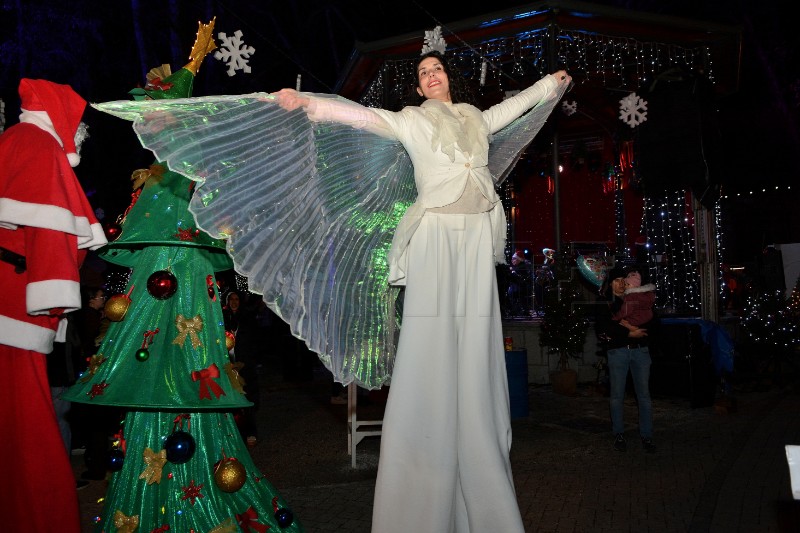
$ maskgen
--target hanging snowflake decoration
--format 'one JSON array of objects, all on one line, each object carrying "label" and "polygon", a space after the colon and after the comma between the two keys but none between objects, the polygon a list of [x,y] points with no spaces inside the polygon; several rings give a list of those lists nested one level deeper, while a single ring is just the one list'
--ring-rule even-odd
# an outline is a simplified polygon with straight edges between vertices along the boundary
[{"label": "hanging snowflake decoration", "polygon": [[566,101],[566,100],[562,102],[562,111],[568,116],[572,116],[577,110],[577,101]]},{"label": "hanging snowflake decoration", "polygon": [[432,51],[437,51],[444,55],[446,48],[446,43],[441,33],[441,26],[436,26],[432,31],[425,31],[424,44],[422,48],[421,55],[425,54]]},{"label": "hanging snowflake decoration", "polygon": [[620,101],[620,119],[632,128],[633,128],[647,120],[647,102],[632,92]]},{"label": "hanging snowflake decoration", "polygon": [[229,37],[223,32],[218,33],[218,38],[222,43],[221,48],[214,53],[215,59],[222,60],[229,66],[227,72],[228,76],[234,76],[237,70],[241,70],[245,73],[251,73],[251,68],[248,64],[249,57],[255,52],[255,48],[251,46],[245,45],[242,39],[243,34],[241,30],[237,30],[233,36]]}]

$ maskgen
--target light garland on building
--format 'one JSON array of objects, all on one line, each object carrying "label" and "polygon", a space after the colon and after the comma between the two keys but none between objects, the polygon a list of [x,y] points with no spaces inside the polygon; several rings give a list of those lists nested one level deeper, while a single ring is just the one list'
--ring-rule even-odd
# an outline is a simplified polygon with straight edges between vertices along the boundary
[{"label": "light garland on building", "polygon": [[739,198],[744,198],[756,196],[762,194],[789,193],[793,191],[791,185],[785,185],[783,186],[766,187],[756,190],[752,190],[745,192],[740,192],[729,194],[724,194],[720,197],[725,200],[731,200]]},{"label": "light garland on building", "polygon": [[609,172],[609,179],[613,179],[614,185],[615,232],[617,248],[617,255],[625,257],[630,257],[630,249],[627,245],[627,234],[624,204],[624,193],[623,178],[622,174],[617,167],[612,166]]},{"label": "light garland on building", "polygon": [[[472,45],[451,43],[448,53],[453,56],[454,64],[468,80],[473,80],[479,94],[483,96],[503,96],[505,80],[516,80],[524,76],[538,80],[553,69],[548,60],[551,42],[555,43],[554,55],[558,65],[570,72],[574,78],[630,91],[635,91],[650,83],[658,73],[670,68],[677,68],[693,70],[701,66],[706,77],[714,83],[713,55],[707,44],[690,48],[668,43],[638,41],[632,38],[598,34],[594,32],[547,27]],[[400,109],[406,91],[416,83],[416,57],[401,59],[391,59],[384,61],[376,77],[363,96],[361,103],[369,107]],[[500,94],[488,95],[490,88]]]},{"label": "light garland on building", "polygon": [[700,309],[700,284],[692,230],[693,222],[691,206],[685,190],[664,192],[660,197],[645,197],[642,224],[642,235],[647,236],[650,247],[648,261],[651,278],[657,286],[657,306],[670,312],[681,313],[697,313]]},{"label": "light garland on building", "polygon": [[725,263],[725,251],[723,243],[723,230],[722,232],[723,223],[721,203],[718,199],[714,206],[715,228],[715,238],[718,260],[717,264],[718,268],[718,277],[719,297],[722,308],[725,308],[729,302],[730,298],[729,290],[724,273],[723,267]]}]

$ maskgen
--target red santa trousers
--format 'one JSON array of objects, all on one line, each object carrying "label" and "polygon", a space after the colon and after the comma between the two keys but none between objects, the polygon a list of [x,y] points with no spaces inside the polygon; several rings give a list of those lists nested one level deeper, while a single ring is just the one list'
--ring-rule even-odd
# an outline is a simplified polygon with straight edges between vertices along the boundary
[{"label": "red santa trousers", "polygon": [[75,478],[58,428],[47,376],[45,355],[0,344],[0,455],[3,459],[4,482],[0,491],[0,521],[3,531],[34,533],[57,531],[71,533],[80,533],[79,506]]}]

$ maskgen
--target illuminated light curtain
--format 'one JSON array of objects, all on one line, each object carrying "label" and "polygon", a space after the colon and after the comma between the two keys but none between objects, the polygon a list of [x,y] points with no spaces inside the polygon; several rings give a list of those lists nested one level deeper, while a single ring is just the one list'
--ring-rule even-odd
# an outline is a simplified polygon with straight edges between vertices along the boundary
[{"label": "illuminated light curtain", "polygon": [[[714,73],[711,49],[704,45],[689,48],[669,43],[645,42],[626,37],[603,35],[587,31],[544,28],[468,46],[460,43],[449,43],[448,53],[454,56],[456,65],[468,80],[475,80],[479,95],[489,97],[502,97],[507,89],[505,82],[523,77],[538,79],[553,70],[547,59],[551,31],[555,31],[555,55],[557,62],[573,74],[580,73],[586,82],[593,82],[634,91],[663,70],[674,67],[692,70],[699,64],[704,65],[704,73],[713,84]],[[415,65],[417,57],[385,60],[377,75],[360,100],[366,106],[399,109],[406,91],[416,80]],[[484,60],[490,62],[485,74],[485,85],[478,85]]]},{"label": "illuminated light curtain", "polygon": [[698,269],[695,257],[695,247],[692,232],[693,220],[691,208],[686,191],[679,190],[646,197],[642,223],[642,234],[647,236],[651,249],[649,260],[650,278],[657,286],[657,306],[669,312],[694,314],[700,311],[700,299]]}]

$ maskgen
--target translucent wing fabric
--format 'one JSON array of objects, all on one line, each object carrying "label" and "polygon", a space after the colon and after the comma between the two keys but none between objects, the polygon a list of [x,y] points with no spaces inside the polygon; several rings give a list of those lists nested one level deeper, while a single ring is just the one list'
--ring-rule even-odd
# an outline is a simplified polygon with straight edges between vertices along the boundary
[{"label": "translucent wing fabric", "polygon": [[[144,101],[119,101],[92,105],[100,110],[132,121],[140,142],[173,170],[199,183],[189,207],[199,227],[215,238],[225,238],[236,271],[248,278],[250,291],[262,294],[267,305],[289,324],[294,335],[304,340],[333,374],[335,380],[347,385],[353,381],[366,388],[377,388],[390,379],[395,352],[396,332],[395,302],[398,290],[389,287],[387,255],[395,227],[416,196],[411,162],[401,143],[337,123],[311,123],[303,110],[283,111],[267,93],[244,95]],[[495,135],[490,145],[489,166],[498,184],[505,179],[524,148],[533,140],[562,94],[562,90]]]},{"label": "translucent wing fabric", "polygon": [[311,123],[302,110],[287,112],[279,107],[268,94],[259,94],[150,101],[120,101],[94,105],[98,109],[132,121],[140,142],[173,170],[199,183],[189,206],[200,228],[216,238],[225,238],[236,271],[247,277],[250,290],[263,295],[266,304],[290,325],[293,334],[306,342],[333,374],[335,380],[345,384],[353,382],[370,389],[380,387],[391,375],[396,339],[394,310],[397,290],[389,287],[387,255],[394,229],[416,195],[410,160],[400,143],[336,123]]},{"label": "translucent wing fabric", "polygon": [[490,144],[488,166],[497,187],[503,183],[511,171],[526,147],[531,143],[546,121],[554,108],[569,87],[563,83],[558,89],[545,100],[504,128],[493,135]]}]

